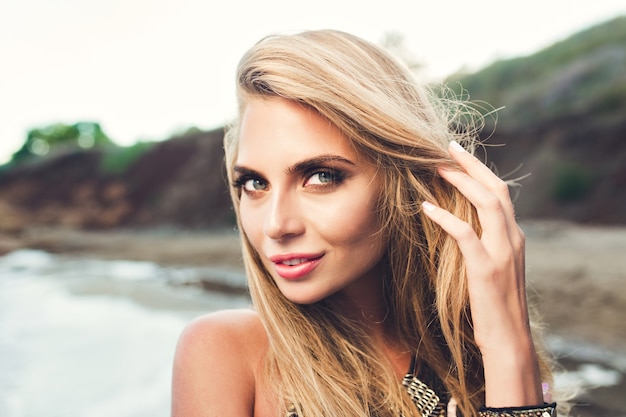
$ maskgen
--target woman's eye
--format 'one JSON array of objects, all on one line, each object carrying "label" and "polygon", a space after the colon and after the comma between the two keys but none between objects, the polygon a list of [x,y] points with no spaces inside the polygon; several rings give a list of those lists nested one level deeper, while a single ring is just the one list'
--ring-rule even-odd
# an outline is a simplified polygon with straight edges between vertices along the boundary
[{"label": "woman's eye", "polygon": [[257,179],[249,179],[242,183],[242,188],[246,191],[250,192],[263,191],[267,188],[267,184],[261,180]]},{"label": "woman's eye", "polygon": [[334,183],[338,181],[339,179],[337,174],[333,172],[329,171],[318,171],[309,177],[304,185],[325,185]]}]

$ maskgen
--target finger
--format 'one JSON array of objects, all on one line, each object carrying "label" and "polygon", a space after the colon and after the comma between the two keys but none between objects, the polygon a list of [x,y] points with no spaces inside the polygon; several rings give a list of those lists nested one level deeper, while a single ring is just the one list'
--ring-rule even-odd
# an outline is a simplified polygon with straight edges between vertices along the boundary
[{"label": "finger", "polygon": [[439,207],[429,202],[423,202],[422,204],[425,214],[451,236],[455,239],[465,259],[466,264],[469,269],[472,262],[478,262],[478,265],[487,265],[490,261],[489,256],[479,238],[469,224],[461,220],[446,210]]},{"label": "finger", "polygon": [[[476,304],[475,300],[488,299],[508,299],[508,295],[519,295],[520,287],[523,291],[524,286],[523,265],[518,265],[516,259],[512,265],[509,258],[498,260],[492,256],[468,223],[464,222],[449,212],[429,202],[422,202],[425,215],[437,224],[455,240],[463,256],[467,271],[467,278],[469,283],[470,301],[473,311],[475,306],[485,304],[480,302]],[[502,254],[512,253],[504,247]],[[514,278],[520,278],[521,282]]]},{"label": "finger", "polygon": [[494,243],[496,247],[509,242],[510,234],[509,226],[507,216],[504,208],[499,198],[484,186],[466,173],[456,170],[440,168],[439,172],[441,176],[459,190],[472,204],[476,209],[483,231],[483,239],[490,240]]},{"label": "finger", "polygon": [[475,179],[500,199],[508,225],[509,234],[513,236],[516,232],[516,225],[514,209],[507,184],[485,165],[473,155],[464,150],[464,148],[453,140],[448,148],[451,155],[467,173],[470,176]]},{"label": "finger", "polygon": [[451,155],[468,174],[482,184],[493,193],[499,197],[504,204],[512,208],[512,202],[510,198],[510,194],[508,189],[508,185],[483,163],[473,155],[465,150],[462,146],[455,141],[450,142],[449,151]]}]

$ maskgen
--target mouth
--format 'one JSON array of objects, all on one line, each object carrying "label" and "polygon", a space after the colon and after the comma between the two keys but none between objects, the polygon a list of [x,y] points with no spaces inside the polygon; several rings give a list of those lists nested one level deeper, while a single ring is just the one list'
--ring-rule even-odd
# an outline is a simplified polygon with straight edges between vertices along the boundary
[{"label": "mouth", "polygon": [[314,254],[300,255],[290,254],[288,255],[279,255],[270,257],[269,259],[274,265],[275,272],[281,277],[288,280],[299,280],[305,278],[309,273],[315,269],[320,262],[324,254]]},{"label": "mouth", "polygon": [[289,266],[295,266],[313,260],[310,258],[292,258],[294,259],[290,259],[279,262],[278,263]]}]

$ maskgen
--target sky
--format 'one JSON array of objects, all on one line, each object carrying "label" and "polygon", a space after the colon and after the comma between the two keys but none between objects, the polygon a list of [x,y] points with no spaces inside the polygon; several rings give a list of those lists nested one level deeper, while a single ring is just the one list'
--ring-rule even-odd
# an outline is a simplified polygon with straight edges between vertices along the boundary
[{"label": "sky", "polygon": [[99,122],[105,132],[118,144],[125,146],[140,140],[163,140],[192,126],[207,129],[220,127],[235,115],[234,74],[239,58],[257,40],[270,33],[329,28],[348,31],[378,44],[389,33],[401,34],[411,57],[423,64],[422,77],[428,80],[438,79],[462,69],[477,70],[498,59],[529,55],[587,27],[626,13],[626,0],[599,0],[581,3],[568,0],[528,0],[521,2],[482,0],[465,1],[379,0],[320,0],[306,2],[282,0],[0,0],[0,164],[6,162],[23,143],[29,129],[57,123]]}]

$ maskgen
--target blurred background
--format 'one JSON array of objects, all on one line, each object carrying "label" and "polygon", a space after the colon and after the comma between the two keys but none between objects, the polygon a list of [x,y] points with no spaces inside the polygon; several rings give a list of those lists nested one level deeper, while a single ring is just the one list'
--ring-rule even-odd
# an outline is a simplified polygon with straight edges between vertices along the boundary
[{"label": "blurred background", "polygon": [[94,416],[169,416],[171,365],[177,337],[187,321],[208,311],[249,305],[223,167],[222,128],[235,116],[234,71],[241,54],[268,33],[324,28],[347,30],[385,47],[408,63],[422,82],[445,82],[458,93],[501,110],[487,119],[484,134],[488,161],[505,179],[523,178],[513,190],[519,220],[528,237],[527,266],[531,295],[546,324],[547,341],[563,367],[557,378],[557,388],[577,389],[575,416],[626,417],[626,59],[626,2],[599,1],[581,6],[561,0],[512,3],[491,1],[455,2],[388,1],[379,3],[318,1],[314,4],[270,0],[263,3],[236,0],[219,5],[198,0],[46,0],[6,0],[0,3],[0,352],[0,415],[10,417]]}]

